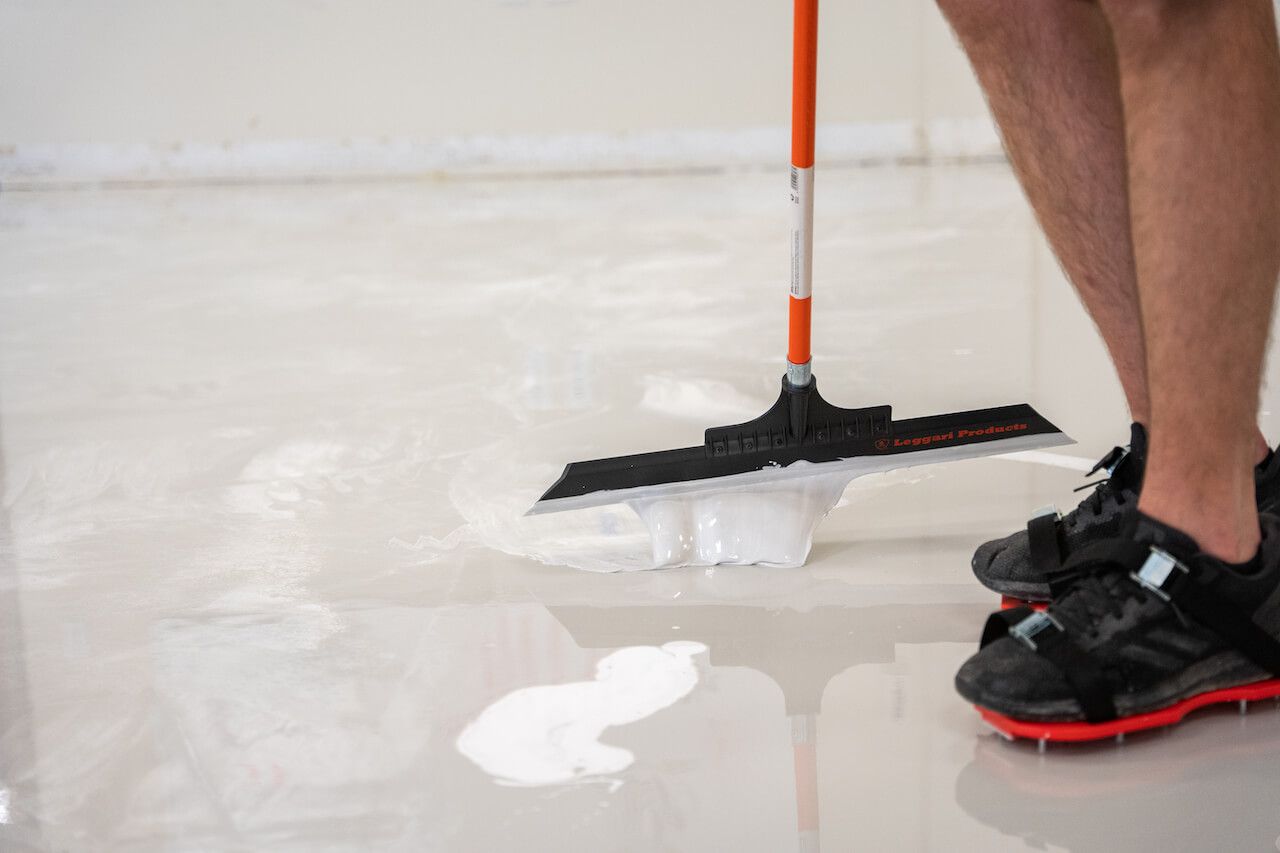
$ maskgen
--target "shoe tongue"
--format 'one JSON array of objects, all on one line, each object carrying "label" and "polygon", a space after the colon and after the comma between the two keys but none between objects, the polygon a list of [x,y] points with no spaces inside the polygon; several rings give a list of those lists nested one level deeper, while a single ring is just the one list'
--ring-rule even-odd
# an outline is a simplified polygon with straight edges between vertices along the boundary
[{"label": "shoe tongue", "polygon": [[1129,447],[1130,453],[1139,461],[1145,463],[1145,459],[1147,451],[1147,432],[1145,428],[1141,423],[1133,422],[1131,425],[1131,435]]},{"label": "shoe tongue", "polygon": [[1135,492],[1140,491],[1144,473],[1147,449],[1147,435],[1145,426],[1135,421],[1131,426],[1131,436],[1127,454],[1114,469],[1112,476],[1122,488],[1127,488]]},{"label": "shoe tongue", "polygon": [[1122,534],[1142,543],[1156,546],[1181,559],[1188,559],[1200,552],[1200,548],[1195,539],[1182,531],[1152,517],[1142,512],[1134,512],[1130,518]]}]

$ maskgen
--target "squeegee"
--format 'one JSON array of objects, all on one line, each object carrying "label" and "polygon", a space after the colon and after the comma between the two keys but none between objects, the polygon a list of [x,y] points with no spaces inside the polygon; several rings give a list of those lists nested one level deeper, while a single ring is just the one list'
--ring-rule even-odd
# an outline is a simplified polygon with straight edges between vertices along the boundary
[{"label": "squeegee", "polygon": [[897,420],[889,405],[842,409],[821,398],[812,369],[811,343],[813,216],[818,0],[795,0],[790,188],[791,226],[791,265],[787,367],[776,402],[760,417],[740,424],[708,428],[699,446],[571,463],[531,510],[531,514],[667,498],[677,499],[718,490],[746,490],[775,482],[841,472],[852,476],[908,466],[1068,444],[1072,441],[1027,403]]}]

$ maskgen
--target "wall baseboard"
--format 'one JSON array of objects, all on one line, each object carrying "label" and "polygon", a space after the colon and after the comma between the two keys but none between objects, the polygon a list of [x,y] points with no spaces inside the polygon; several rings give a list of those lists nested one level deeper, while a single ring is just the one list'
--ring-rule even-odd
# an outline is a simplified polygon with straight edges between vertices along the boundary
[{"label": "wall baseboard", "polygon": [[[550,136],[477,135],[426,141],[403,139],[303,140],[256,142],[141,144],[0,144],[0,181],[5,189],[49,189],[84,186],[175,185],[189,183],[240,183],[464,176],[704,170],[730,168],[777,167],[787,162],[790,135],[784,126],[733,130],[686,130],[614,134],[566,134]],[[837,165],[873,162],[990,160],[1004,157],[995,126],[985,118],[937,119],[924,124],[897,122],[819,125],[818,160]]]}]

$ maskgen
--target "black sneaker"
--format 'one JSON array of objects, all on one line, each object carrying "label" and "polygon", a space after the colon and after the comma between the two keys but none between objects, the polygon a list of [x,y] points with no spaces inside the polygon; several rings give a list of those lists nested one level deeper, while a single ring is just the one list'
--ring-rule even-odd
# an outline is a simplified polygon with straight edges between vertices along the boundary
[{"label": "black sneaker", "polygon": [[[1137,503],[1146,461],[1147,435],[1141,424],[1131,425],[1131,444],[1125,448],[1116,447],[1096,465],[1089,475],[1105,470],[1107,475],[1075,509],[1061,517],[1053,506],[1037,512],[1029,521],[1026,528],[1001,539],[989,541],[977,549],[971,563],[976,578],[986,587],[1005,596],[1032,602],[1046,602],[1062,591],[1064,585],[1057,576],[1067,558],[1081,548],[1094,542],[1117,536]],[[1280,510],[1280,454],[1273,451],[1255,470],[1259,511]]]},{"label": "black sneaker", "polygon": [[993,615],[985,628],[980,651],[964,664],[954,680],[961,695],[976,705],[988,723],[1007,736],[1052,740],[1090,740],[1174,723],[1194,708],[1217,702],[1251,701],[1280,695],[1280,516],[1260,515],[1263,538],[1257,557],[1247,566],[1232,566],[1201,552],[1195,542],[1177,530],[1135,513],[1131,535],[1097,542],[1081,549],[1066,562],[1077,578],[1068,590],[1040,613],[1025,606]]}]

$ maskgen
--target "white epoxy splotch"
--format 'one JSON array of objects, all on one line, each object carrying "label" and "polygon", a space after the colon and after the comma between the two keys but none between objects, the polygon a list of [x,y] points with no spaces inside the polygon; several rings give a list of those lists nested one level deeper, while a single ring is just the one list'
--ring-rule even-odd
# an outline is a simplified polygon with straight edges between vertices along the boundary
[{"label": "white epoxy splotch", "polygon": [[604,777],[624,771],[636,758],[629,750],[600,742],[607,728],[636,722],[676,703],[694,689],[699,677],[693,657],[708,650],[699,642],[677,641],[658,646],[627,647],[614,652],[598,662],[594,681],[530,687],[513,691],[486,708],[458,737],[457,749],[501,784],[529,786],[562,784]]},{"label": "white epoxy splotch", "polygon": [[546,485],[552,482],[557,472],[550,468],[522,465],[512,445],[503,444],[468,459],[450,487],[451,502],[468,523],[443,537],[420,536],[415,543],[396,542],[433,560],[464,545],[479,545],[546,563],[599,572],[629,571],[692,565],[705,566],[716,564],[798,566],[806,560],[818,525],[834,507],[869,497],[889,485],[917,482],[930,476],[927,471],[905,469],[860,475],[852,470],[745,485],[714,484],[701,491],[679,494],[656,494],[610,505],[542,515],[524,515]]},{"label": "white epoxy splotch", "polygon": [[817,526],[837,504],[856,474],[844,473],[821,474],[816,472],[811,476],[766,483],[628,501],[649,531],[653,566],[759,564],[783,567],[802,566],[809,553]]},{"label": "white epoxy splotch", "polygon": [[[885,467],[894,464],[912,466],[990,454],[992,445],[927,450],[904,457],[864,457],[822,466],[800,461],[785,467],[707,481],[628,490],[616,503],[529,516],[525,513],[558,472],[550,466],[531,465],[524,459],[537,453],[529,448],[548,434],[532,429],[469,456],[449,489],[453,505],[469,523],[442,538],[421,537],[411,548],[440,555],[466,542],[549,563],[596,571],[617,571],[666,567],[757,564],[782,567],[801,566],[808,557],[818,525],[836,506],[876,493],[888,484],[917,482],[931,475],[926,470]],[[1032,436],[1000,443],[1004,448],[1025,447],[1002,457],[1044,465],[1079,467],[1079,458],[1031,450],[1069,441],[1061,436]]]},{"label": "white epoxy splotch", "polygon": [[885,487],[918,482],[932,475],[915,468],[863,475],[835,473],[748,487],[710,489],[700,492],[630,500],[624,503],[544,515],[524,515],[538,493],[485,488],[485,478],[460,477],[450,489],[455,508],[469,521],[440,537],[421,535],[413,542],[393,538],[392,545],[420,553],[430,563],[460,548],[481,546],[545,563],[596,572],[632,571],[683,566],[737,565],[798,566],[806,560],[818,525],[833,509],[869,498]]}]

